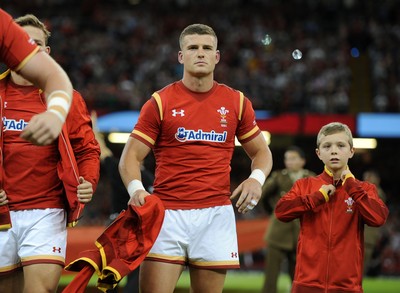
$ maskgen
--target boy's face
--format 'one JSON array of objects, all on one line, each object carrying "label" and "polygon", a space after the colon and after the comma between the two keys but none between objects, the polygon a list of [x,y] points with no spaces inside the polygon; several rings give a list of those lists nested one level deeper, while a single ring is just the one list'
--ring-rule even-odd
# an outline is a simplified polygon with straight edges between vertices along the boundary
[{"label": "boy's face", "polygon": [[344,170],[348,164],[348,160],[353,157],[354,153],[354,148],[351,148],[348,140],[348,136],[343,132],[339,132],[331,135],[323,136],[320,142],[319,148],[316,149],[316,152],[320,160],[327,166],[329,170],[333,171]]}]

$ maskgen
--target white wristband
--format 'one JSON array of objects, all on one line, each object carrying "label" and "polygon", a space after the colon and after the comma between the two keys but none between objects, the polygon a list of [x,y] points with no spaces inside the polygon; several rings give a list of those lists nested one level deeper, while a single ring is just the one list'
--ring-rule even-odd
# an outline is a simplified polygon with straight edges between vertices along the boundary
[{"label": "white wristband", "polygon": [[259,169],[254,169],[249,177],[250,178],[252,178],[256,180],[262,185],[263,185],[266,179],[266,177],[263,171]]},{"label": "white wristband", "polygon": [[61,90],[58,90],[54,91],[48,96],[47,101],[47,107],[48,111],[50,111],[54,113],[64,122],[68,114],[71,104],[72,99],[71,99],[70,95],[66,92]]},{"label": "white wristband", "polygon": [[141,181],[139,180],[135,179],[131,181],[130,181],[127,188],[128,194],[132,197],[134,193],[138,190],[145,190],[145,189]]}]

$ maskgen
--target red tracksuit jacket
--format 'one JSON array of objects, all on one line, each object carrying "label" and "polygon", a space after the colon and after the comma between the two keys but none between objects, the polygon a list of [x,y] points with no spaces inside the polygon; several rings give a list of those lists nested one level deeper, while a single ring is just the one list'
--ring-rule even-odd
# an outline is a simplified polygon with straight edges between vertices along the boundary
[{"label": "red tracksuit jacket", "polygon": [[[67,212],[67,222],[68,226],[75,226],[82,215],[83,211],[84,205],[78,201],[77,194],[77,186],[79,183],[79,176],[83,176],[88,181],[92,183],[93,191],[97,190],[96,189],[100,173],[100,148],[92,130],[90,117],[85,103],[81,95],[74,90],[71,108],[58,140],[58,148],[60,155],[60,159],[57,165],[58,178],[62,181],[64,189],[63,196],[65,199],[65,208]],[[0,75],[0,111],[3,119],[3,102],[5,101],[7,84],[9,82],[9,71]],[[7,229],[11,227],[8,205],[4,205],[0,207],[0,230]],[[36,95],[42,99],[43,107],[44,112],[46,109],[45,100],[44,96],[39,95],[39,90],[33,90],[31,95]],[[0,163],[0,186],[3,186],[3,167]],[[2,148],[3,142],[3,134],[0,137],[0,148]],[[31,206],[34,208],[43,208],[41,207]]]},{"label": "red tracksuit jacket", "polygon": [[315,177],[311,177],[298,180],[289,192],[280,199],[275,209],[276,217],[283,222],[287,222],[299,217],[301,224],[301,228],[298,241],[296,270],[291,293],[358,293],[363,292],[362,285],[364,246],[363,244],[364,224],[377,227],[384,224],[388,215],[388,209],[379,197],[375,185],[352,178],[348,178],[343,185],[341,181],[337,184],[335,193],[327,203],[319,190],[321,186],[333,183],[333,177],[326,168],[323,173]]}]

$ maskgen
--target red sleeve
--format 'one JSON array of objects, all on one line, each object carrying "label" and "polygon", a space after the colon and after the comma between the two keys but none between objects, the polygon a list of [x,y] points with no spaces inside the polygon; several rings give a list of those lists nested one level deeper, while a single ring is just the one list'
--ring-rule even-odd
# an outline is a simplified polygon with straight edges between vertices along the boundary
[{"label": "red sleeve", "polygon": [[320,191],[314,191],[308,194],[303,191],[306,190],[317,190],[314,188],[312,188],[312,182],[308,178],[304,179],[297,180],[289,192],[279,199],[275,209],[275,215],[280,221],[287,222],[291,221],[298,218],[306,212],[313,210],[321,205],[326,203],[325,199]]},{"label": "red sleeve", "polygon": [[381,226],[385,223],[389,213],[388,209],[384,203],[379,196],[375,185],[366,182],[362,182],[353,178],[348,178],[345,182],[344,187],[349,195],[354,199],[359,209],[365,223],[370,226],[377,227]]},{"label": "red sleeve", "polygon": [[153,148],[159,134],[161,122],[158,105],[153,97],[146,102],[142,108],[140,113],[139,118],[130,136],[139,140],[148,146],[148,147]]},{"label": "red sleeve", "polygon": [[68,131],[68,134],[78,167],[80,176],[84,177],[88,181],[92,183],[93,189],[95,192],[100,174],[100,148],[93,131],[91,119],[85,103],[81,95],[76,91],[74,90],[71,109],[67,117],[66,123]]},{"label": "red sleeve", "polygon": [[5,63],[8,67],[15,71],[20,70],[26,63],[39,49],[39,48],[36,44],[20,26],[15,23],[10,15],[4,11],[5,10],[0,9],[0,42],[1,40],[0,57],[1,61]]},{"label": "red sleeve", "polygon": [[257,125],[255,117],[255,113],[251,103],[249,99],[245,97],[244,96],[242,115],[241,119],[237,133],[238,140],[242,143],[248,142],[249,141],[256,137],[261,131]]}]

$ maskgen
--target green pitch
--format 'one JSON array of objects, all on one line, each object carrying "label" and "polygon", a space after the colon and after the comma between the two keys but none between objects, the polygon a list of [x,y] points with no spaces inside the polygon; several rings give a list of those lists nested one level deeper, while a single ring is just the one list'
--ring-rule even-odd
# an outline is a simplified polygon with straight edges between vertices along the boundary
[{"label": "green pitch", "polygon": [[[242,272],[229,271],[226,279],[224,292],[229,293],[259,293],[263,284],[263,274],[260,272]],[[363,286],[364,290],[364,293],[400,293],[400,277],[395,278],[395,277],[390,278],[386,277],[380,277],[376,278],[365,278]],[[178,283],[176,293],[189,293],[189,275],[186,270],[182,275]],[[284,274],[279,278],[278,285],[279,293],[290,293],[290,280],[288,276]],[[72,280],[73,276],[68,275],[61,278],[59,292],[64,287]],[[93,276],[89,284],[92,287],[96,287],[97,277]],[[126,280],[122,280],[119,286],[123,287]],[[98,289],[97,292],[101,292]]]}]

